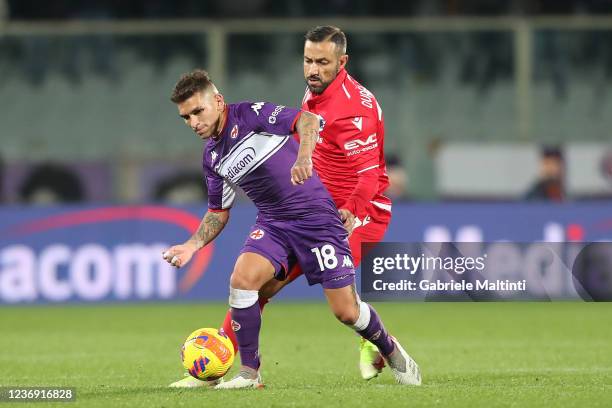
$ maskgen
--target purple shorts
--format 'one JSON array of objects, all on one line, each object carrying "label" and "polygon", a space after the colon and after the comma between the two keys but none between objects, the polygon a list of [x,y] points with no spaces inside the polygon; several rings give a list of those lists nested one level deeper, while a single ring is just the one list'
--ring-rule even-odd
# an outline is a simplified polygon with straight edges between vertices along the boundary
[{"label": "purple shorts", "polygon": [[353,284],[355,279],[355,273],[346,231],[335,208],[325,209],[318,213],[292,220],[281,220],[258,216],[256,223],[252,229],[240,253],[253,252],[261,255],[270,260],[275,270],[275,279],[284,280],[293,266],[298,263],[305,275],[309,285],[320,284],[325,288],[331,289],[345,287]]}]

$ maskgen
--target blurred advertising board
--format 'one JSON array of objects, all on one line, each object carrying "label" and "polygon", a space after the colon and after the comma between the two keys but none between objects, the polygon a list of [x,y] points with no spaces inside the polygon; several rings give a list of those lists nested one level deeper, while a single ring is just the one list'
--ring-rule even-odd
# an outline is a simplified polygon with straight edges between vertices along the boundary
[{"label": "blurred advertising board", "polygon": [[[229,279],[237,255],[255,219],[256,211],[252,206],[240,205],[232,210],[229,224],[213,244],[205,248],[185,267],[175,270],[161,259],[161,252],[168,246],[185,241],[197,227],[206,208],[202,206],[180,207],[143,205],[125,206],[0,207],[0,304],[84,302],[201,301],[227,299]],[[507,204],[468,203],[464,204],[398,204],[393,207],[393,220],[384,241],[392,242],[478,242],[482,241],[551,242],[579,242],[612,241],[612,202],[593,202],[560,205],[511,203]],[[308,287],[304,279],[297,279],[278,296],[282,299],[322,299],[320,287]]]}]

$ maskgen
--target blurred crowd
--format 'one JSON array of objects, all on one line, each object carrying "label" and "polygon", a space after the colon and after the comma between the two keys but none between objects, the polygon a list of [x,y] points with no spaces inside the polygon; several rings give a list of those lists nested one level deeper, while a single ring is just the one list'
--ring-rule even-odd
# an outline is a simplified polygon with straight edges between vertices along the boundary
[{"label": "blurred crowd", "polygon": [[235,0],[228,1],[216,0],[98,0],[83,1],[73,0],[52,0],[48,1],[26,0],[0,0],[0,16],[3,8],[10,19],[21,20],[52,19],[101,19],[105,18],[138,19],[144,18],[261,17],[283,16],[292,17],[313,17],[335,15],[358,16],[399,16],[490,15],[523,14],[528,15],[586,13],[612,13],[612,1],[608,0],[421,0],[404,1],[384,0]]},{"label": "blurred crowd", "polygon": [[[112,200],[109,195],[110,185],[106,186],[107,191],[102,193],[94,191],[105,184],[100,178],[100,170],[111,170],[104,165],[93,174],[77,164],[49,162],[32,163],[18,171],[11,171],[11,178],[16,178],[11,199],[4,197],[2,181],[5,176],[5,170],[0,160],[0,204],[4,201],[34,205],[52,205],[62,203],[82,203],[90,201],[101,201],[94,196],[104,197],[102,201]],[[152,179],[145,174],[141,174],[139,184],[145,186],[138,201],[157,202],[176,205],[201,204],[207,201],[207,191],[203,176],[199,170],[174,168],[170,167],[167,171],[156,174]],[[542,146],[540,153],[538,172],[532,184],[520,199],[531,201],[563,202],[567,200],[565,184],[566,167],[562,148],[555,146]],[[391,152],[386,158],[389,186],[384,193],[395,202],[399,202],[411,200],[408,190],[409,178],[400,158]],[[612,154],[602,163],[602,172],[612,172]],[[247,201],[245,194],[239,194],[238,201]]]},{"label": "blurred crowd", "polygon": [[[66,0],[0,0],[0,17],[10,21],[160,19],[200,18],[285,17],[289,18],[335,16],[377,17],[476,16],[599,14],[612,14],[612,0],[415,0],[409,1],[375,0],[176,0],[94,0],[88,1]],[[94,73],[115,82],[121,79],[121,70],[115,57],[122,49],[136,50],[142,62],[150,61],[159,70],[163,70],[173,57],[187,57],[196,65],[206,64],[207,51],[201,37],[185,34],[178,42],[174,36],[156,36],[153,42],[143,38],[97,35],[67,37],[60,40],[40,37],[10,38],[0,39],[0,54],[6,62],[0,68],[10,75],[13,64],[20,65],[17,75],[24,75],[30,84],[38,85],[43,82],[48,71],[59,71],[74,84],[80,84],[84,66],[87,60]],[[539,30],[534,37],[534,49],[539,62],[535,67],[536,80],[544,76],[550,81],[556,96],[561,99],[566,98],[568,73],[572,65],[582,68],[597,65],[604,67],[604,77],[612,77],[612,33],[599,31],[574,33],[572,41],[554,30]],[[459,36],[450,46],[462,54],[459,82],[473,84],[480,93],[486,94],[496,82],[513,78],[513,37],[509,31],[478,31]],[[382,43],[395,50],[398,66],[406,67],[421,78],[434,80],[444,65],[444,52],[434,38],[428,39],[421,33],[411,33],[388,36],[372,33],[370,43],[379,48]],[[370,47],[362,41],[354,42],[349,38],[353,56]],[[266,52],[245,39],[240,39],[246,46],[242,54]],[[364,82],[368,82],[367,74],[357,65],[351,69]],[[242,45],[231,42],[232,49],[237,49]],[[230,64],[230,67],[239,67],[244,64]],[[46,64],[39,64],[41,59],[47,60]]]},{"label": "blurred crowd", "polygon": [[[472,16],[600,14],[612,13],[612,0],[422,0],[404,1],[378,0],[230,0],[95,0],[87,1],[65,0],[0,0],[0,22],[5,21],[153,19],[180,18],[305,17],[347,16],[367,17]],[[377,33],[354,41],[350,34],[351,72],[369,87],[378,79],[398,78],[407,72],[422,81],[436,81],[445,64],[445,50],[456,49],[457,82],[472,85],[481,96],[486,95],[495,83],[514,77],[513,36],[506,32],[472,32],[441,41],[420,32],[391,35]],[[150,63],[160,72],[174,57],[185,56],[196,66],[206,66],[207,53],[201,37],[185,34],[180,42],[170,35],[146,39],[97,35],[85,38],[78,36],[52,39],[40,36],[6,37],[0,40],[0,86],[18,77],[35,87],[44,83],[50,72],[57,71],[76,86],[92,72],[113,82],[121,82],[122,67],[118,55],[122,49],[134,50],[139,62]],[[47,204],[59,202],[81,202],[94,199],[88,188],[97,183],[107,189],[98,196],[114,198],[112,182],[99,184],[99,177],[90,177],[78,167],[54,163],[34,163],[26,169],[3,171],[0,160],[0,202]],[[567,41],[563,34],[544,30],[534,35],[534,47],[537,63],[534,68],[535,79],[546,78],[559,101],[566,99],[570,65],[577,67],[602,66],[603,78],[612,79],[612,32],[575,33],[573,41]],[[206,191],[199,171],[179,169],[155,178],[139,198],[143,200],[167,202],[175,204],[198,203],[206,200]],[[522,199],[565,201],[565,162],[560,147],[544,147],[541,152],[540,173]],[[386,194],[396,201],[409,200],[409,176],[400,157],[389,155],[387,161],[391,184]],[[230,39],[231,59],[237,55],[245,60],[277,61],[263,56],[278,47],[273,45],[263,51],[254,38]],[[229,69],[237,70],[250,66],[234,60]],[[608,160],[601,171],[612,175],[612,160]],[[606,93],[606,87],[599,87],[597,92]],[[385,55],[380,58],[365,58],[372,55]],[[13,180],[20,179],[8,186],[6,180]],[[391,67],[381,73],[380,68],[385,66]]]}]

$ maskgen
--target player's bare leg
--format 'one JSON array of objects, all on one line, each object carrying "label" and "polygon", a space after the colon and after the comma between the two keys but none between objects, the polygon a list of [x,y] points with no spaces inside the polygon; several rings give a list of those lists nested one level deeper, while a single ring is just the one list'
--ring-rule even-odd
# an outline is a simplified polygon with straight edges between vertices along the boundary
[{"label": "player's bare leg", "polygon": [[340,288],[324,288],[324,292],[331,309],[338,320],[351,327],[361,336],[375,345],[388,363],[398,383],[406,385],[421,385],[421,377],[419,368],[415,361],[408,355],[396,339],[389,335],[376,311],[369,305],[359,299],[354,284]]},{"label": "player's bare leg", "polygon": [[263,387],[259,373],[260,364],[259,351],[259,334],[261,326],[261,312],[258,302],[259,296],[258,292],[261,287],[274,276],[274,268],[268,259],[259,254],[251,252],[244,252],[239,256],[230,279],[230,294],[229,301],[231,309],[233,331],[235,333],[241,360],[241,366],[239,374],[231,380],[220,384],[214,388],[219,389],[258,388]]}]

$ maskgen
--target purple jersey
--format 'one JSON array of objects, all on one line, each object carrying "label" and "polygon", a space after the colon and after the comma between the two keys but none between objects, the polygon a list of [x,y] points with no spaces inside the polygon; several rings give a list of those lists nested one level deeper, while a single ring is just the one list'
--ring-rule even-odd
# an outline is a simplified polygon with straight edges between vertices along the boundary
[{"label": "purple jersey", "polygon": [[228,104],[226,108],[226,123],[218,138],[210,138],[204,150],[203,162],[208,190],[208,205],[211,211],[229,209],[233,203],[237,187],[242,188],[259,210],[261,215],[275,219],[284,219],[318,212],[322,208],[336,208],[329,194],[316,174],[302,185],[292,186],[290,170],[296,159],[299,145],[293,137],[295,123],[300,114],[300,110],[264,102],[243,102],[235,104]]}]

